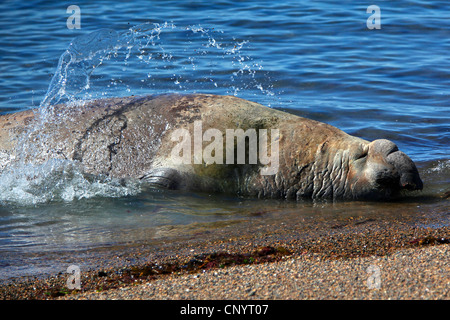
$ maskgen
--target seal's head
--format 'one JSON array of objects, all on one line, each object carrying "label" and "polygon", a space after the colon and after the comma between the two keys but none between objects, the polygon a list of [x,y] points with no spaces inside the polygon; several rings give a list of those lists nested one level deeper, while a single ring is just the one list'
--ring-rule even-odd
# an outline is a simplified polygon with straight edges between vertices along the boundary
[{"label": "seal's head", "polygon": [[423,185],[416,167],[412,160],[404,153],[398,150],[397,145],[388,140],[380,139],[362,146],[354,156],[350,162],[347,182],[353,198],[370,198],[375,199],[384,198],[388,198],[397,194],[402,190],[406,190],[410,191],[423,189]]}]

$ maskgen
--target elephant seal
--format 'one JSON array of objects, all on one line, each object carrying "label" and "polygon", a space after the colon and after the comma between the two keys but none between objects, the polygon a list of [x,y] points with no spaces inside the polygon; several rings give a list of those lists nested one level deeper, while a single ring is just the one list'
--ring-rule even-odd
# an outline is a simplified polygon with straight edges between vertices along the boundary
[{"label": "elephant seal", "polygon": [[[30,110],[0,116],[0,172],[20,160],[29,163],[42,163],[51,159],[65,159],[79,162],[87,173],[120,178],[138,178],[154,186],[167,188],[230,193],[251,197],[297,199],[305,198],[352,199],[386,199],[396,196],[403,190],[421,190],[423,185],[416,167],[412,160],[391,141],[383,139],[370,142],[350,135],[330,125],[270,108],[232,96],[221,96],[206,94],[165,94],[93,100],[77,106],[63,105],[54,106],[42,116],[39,110]],[[200,123],[203,136],[200,145],[205,149],[213,143],[213,136],[217,147],[230,141],[224,136],[232,129],[256,132],[259,141],[267,141],[267,155],[271,147],[278,145],[275,171],[271,174],[260,174],[274,164],[258,161],[211,163],[204,160],[195,159],[195,152],[186,156],[186,150],[194,150],[196,137],[184,141],[185,150],[180,149],[180,135],[174,138],[174,132],[195,133]],[[223,153],[236,151],[233,160],[237,159],[237,142],[224,146]],[[174,155],[174,150],[183,151],[178,153],[191,163],[180,162]],[[210,151],[210,156],[219,157],[218,148]],[[214,127],[213,135],[205,136],[206,131]],[[223,133],[223,140],[217,141],[218,133]],[[269,140],[268,130],[276,129]],[[245,159],[252,157],[247,149]],[[259,155],[263,153],[261,149],[254,148]],[[261,133],[268,133],[264,140]]]}]

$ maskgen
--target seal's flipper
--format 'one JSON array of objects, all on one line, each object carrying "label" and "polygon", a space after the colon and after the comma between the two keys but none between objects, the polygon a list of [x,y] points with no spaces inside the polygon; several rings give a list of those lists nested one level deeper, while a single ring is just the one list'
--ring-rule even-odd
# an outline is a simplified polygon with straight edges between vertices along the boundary
[{"label": "seal's flipper", "polygon": [[140,179],[154,186],[159,188],[174,189],[178,189],[179,185],[181,181],[181,177],[180,173],[176,170],[171,168],[154,168],[149,171],[143,176]]}]

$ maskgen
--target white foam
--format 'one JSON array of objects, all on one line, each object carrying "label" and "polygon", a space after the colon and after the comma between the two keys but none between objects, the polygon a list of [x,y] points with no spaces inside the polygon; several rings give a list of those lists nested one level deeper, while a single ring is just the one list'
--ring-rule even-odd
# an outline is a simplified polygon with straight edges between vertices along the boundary
[{"label": "white foam", "polygon": [[428,170],[429,173],[434,172],[440,172],[445,171],[450,169],[450,159],[441,161],[439,160],[437,164]]},{"label": "white foam", "polygon": [[77,162],[65,160],[53,159],[40,165],[20,164],[6,168],[0,176],[0,203],[11,203],[23,205],[33,205],[55,201],[71,201],[95,197],[118,197],[138,194],[141,191],[140,182],[132,180],[126,181],[106,177],[89,175],[85,173]]}]

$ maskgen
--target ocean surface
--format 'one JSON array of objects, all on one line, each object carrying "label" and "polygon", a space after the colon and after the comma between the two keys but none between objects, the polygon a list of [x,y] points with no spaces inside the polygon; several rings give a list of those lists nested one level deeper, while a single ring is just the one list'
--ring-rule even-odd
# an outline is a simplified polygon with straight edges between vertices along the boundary
[{"label": "ocean surface", "polygon": [[[333,125],[353,135],[369,140],[384,138],[392,140],[416,162],[426,188],[419,195],[404,203],[403,210],[419,208],[425,200],[427,209],[419,214],[441,214],[443,225],[448,225],[448,208],[442,206],[438,196],[450,189],[450,5],[447,1],[282,1],[70,1],[14,1],[2,0],[0,6],[0,114],[35,108],[47,108],[53,104],[107,97],[168,93],[208,93],[233,95]],[[121,243],[144,241],[163,236],[165,228],[173,226],[195,226],[264,218],[254,212],[277,212],[281,220],[284,210],[301,214],[312,211],[319,217],[341,214],[343,208],[334,204],[292,203],[239,198],[230,196],[159,191],[144,191],[136,184],[122,185],[109,181],[89,181],[83,178],[72,163],[50,163],[38,167],[26,166],[0,175],[0,279],[65,270],[64,266],[45,262],[45,252],[78,251]],[[399,205],[350,203],[346,208],[372,213],[382,210],[403,211]],[[379,19],[374,19],[373,12],[366,9],[374,3],[380,8]],[[67,10],[70,5],[77,5],[80,12]]]}]

